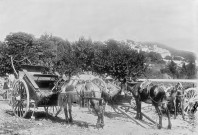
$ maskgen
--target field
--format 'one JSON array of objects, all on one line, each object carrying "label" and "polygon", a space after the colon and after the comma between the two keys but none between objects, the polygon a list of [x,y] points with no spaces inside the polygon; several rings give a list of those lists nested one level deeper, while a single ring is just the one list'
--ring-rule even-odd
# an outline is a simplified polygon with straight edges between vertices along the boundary
[{"label": "field", "polygon": [[[0,134],[17,135],[76,135],[91,135],[95,134],[114,135],[163,135],[171,134],[178,135],[193,135],[191,134],[197,135],[198,131],[197,122],[198,113],[195,114],[196,119],[192,119],[186,116],[186,121],[182,120],[181,115],[178,116],[176,120],[171,117],[172,127],[171,131],[167,129],[167,118],[163,116],[163,127],[161,130],[157,129],[156,125],[152,125],[149,121],[147,121],[144,117],[142,122],[151,125],[146,128],[143,128],[132,121],[123,115],[117,113],[108,105],[105,114],[105,127],[102,129],[97,129],[95,126],[97,117],[91,112],[89,112],[87,108],[79,108],[79,106],[75,106],[73,109],[73,114],[74,120],[73,124],[65,124],[63,112],[60,113],[57,118],[48,115],[44,112],[43,108],[39,108],[38,112],[36,114],[36,120],[32,119],[16,118],[13,114],[10,107],[6,101],[0,101]],[[158,117],[153,107],[144,104],[143,108],[143,112],[155,121],[158,122]]]},{"label": "field", "polygon": [[[172,128],[171,130],[167,129],[168,122],[166,116],[163,116],[163,128],[159,130],[156,125],[153,124],[145,118],[140,122],[147,126],[144,128],[138,125],[133,121],[128,118],[122,114],[114,111],[110,106],[107,106],[105,112],[105,125],[103,129],[97,129],[95,126],[97,118],[93,112],[89,112],[87,108],[80,108],[77,104],[73,108],[73,113],[74,123],[70,124],[65,123],[63,111],[59,114],[57,118],[46,114],[43,108],[38,108],[36,115],[36,119],[29,119],[19,118],[15,117],[12,111],[11,106],[8,105],[8,101],[0,101],[0,134],[17,135],[72,135],[91,135],[95,134],[114,135],[168,135],[166,134],[173,135],[198,135],[198,113],[192,116],[186,116],[184,121],[180,115],[175,119],[171,115]],[[156,122],[158,122],[158,117],[153,106],[143,103],[142,110],[146,115]],[[178,82],[157,82],[156,80],[155,84],[162,84],[166,86],[174,85]],[[182,82],[183,88],[192,87],[194,83],[190,82]],[[135,113],[130,113],[131,117],[135,117]]]}]

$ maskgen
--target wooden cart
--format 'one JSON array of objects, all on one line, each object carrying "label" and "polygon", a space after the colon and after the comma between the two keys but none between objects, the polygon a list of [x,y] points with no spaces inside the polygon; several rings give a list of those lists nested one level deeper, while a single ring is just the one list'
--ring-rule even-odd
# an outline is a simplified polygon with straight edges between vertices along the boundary
[{"label": "wooden cart", "polygon": [[42,66],[22,65],[21,64],[21,69],[18,73],[18,80],[17,78],[14,84],[11,99],[11,103],[14,114],[19,117],[26,117],[28,112],[32,109],[30,108],[44,107],[45,111],[49,113],[55,114],[58,109],[57,102],[59,93],[55,85],[58,79],[58,75],[50,74],[46,74],[42,73],[48,68]]}]

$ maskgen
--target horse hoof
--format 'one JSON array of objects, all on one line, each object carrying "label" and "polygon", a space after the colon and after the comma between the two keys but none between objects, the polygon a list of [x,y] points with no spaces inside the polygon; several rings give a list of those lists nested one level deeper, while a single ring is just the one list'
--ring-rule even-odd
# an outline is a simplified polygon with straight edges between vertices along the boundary
[{"label": "horse hoof", "polygon": [[172,126],[168,125],[168,129],[171,129],[171,127]]},{"label": "horse hoof", "polygon": [[72,123],[73,121],[73,119],[69,119],[69,122]]},{"label": "horse hoof", "polygon": [[97,129],[105,127],[104,126],[104,124],[100,123],[97,123],[96,126]]},{"label": "horse hoof", "polygon": [[160,125],[157,126],[159,130],[160,129],[163,127]]},{"label": "horse hoof", "polygon": [[100,125],[102,129],[104,126],[104,124],[102,123]]},{"label": "horse hoof", "polygon": [[137,117],[136,115],[135,119],[139,119],[138,115]]},{"label": "horse hoof", "polygon": [[96,125],[97,130],[98,129],[100,128],[100,124],[98,122]]}]

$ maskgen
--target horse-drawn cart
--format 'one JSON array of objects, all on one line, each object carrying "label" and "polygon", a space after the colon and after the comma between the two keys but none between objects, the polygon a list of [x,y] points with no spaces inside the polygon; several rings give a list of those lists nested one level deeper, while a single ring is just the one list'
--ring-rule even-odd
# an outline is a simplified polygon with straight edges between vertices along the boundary
[{"label": "horse-drawn cart", "polygon": [[11,99],[11,103],[14,114],[19,117],[26,117],[28,112],[33,108],[42,107],[44,107],[45,111],[49,113],[49,111],[53,111],[50,113],[55,113],[57,110],[57,106],[58,92],[56,87],[55,85],[56,81],[57,83],[58,75],[50,74],[43,74],[43,73],[47,68],[42,66],[22,65],[21,64],[21,69],[18,73],[18,80],[17,78],[14,84]]}]

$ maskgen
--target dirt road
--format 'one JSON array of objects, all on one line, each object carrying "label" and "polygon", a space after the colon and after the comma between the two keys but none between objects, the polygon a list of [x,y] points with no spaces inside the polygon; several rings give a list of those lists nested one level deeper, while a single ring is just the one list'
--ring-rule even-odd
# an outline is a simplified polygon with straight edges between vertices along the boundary
[{"label": "dirt road", "polygon": [[[95,135],[99,134],[110,135],[194,135],[198,134],[197,120],[191,120],[188,118],[184,122],[180,115],[176,120],[171,117],[172,123],[172,129],[168,131],[167,126],[168,122],[166,117],[163,117],[163,128],[160,130],[157,129],[156,125],[152,125],[146,128],[143,128],[124,116],[115,112],[111,107],[107,107],[105,114],[105,127],[102,129],[96,129],[95,126],[97,118],[94,114],[89,112],[87,108],[80,108],[77,106],[73,108],[73,116],[74,120],[73,124],[66,124],[64,121],[64,117],[63,112],[58,115],[58,119],[51,116],[47,116],[44,112],[43,108],[40,108],[36,114],[36,120],[29,119],[17,118],[12,114],[11,107],[4,101],[0,101],[0,134],[17,135],[76,135],[91,135],[95,134]],[[158,122],[158,117],[155,112],[153,107],[145,107],[142,111],[154,120],[154,121]],[[144,119],[144,123],[151,124],[145,118]]]}]

